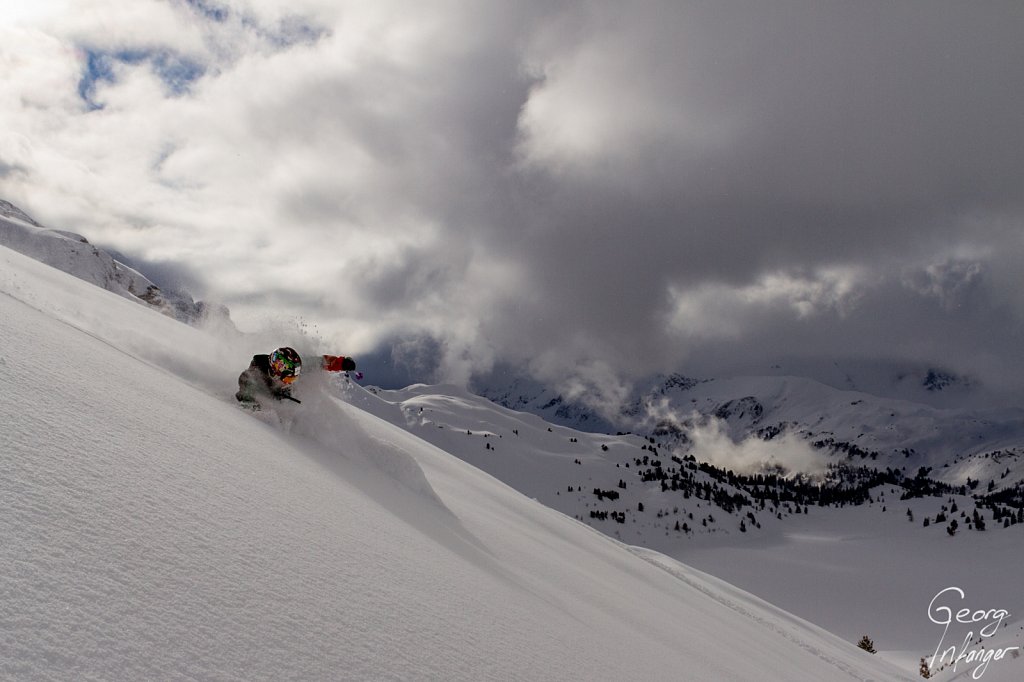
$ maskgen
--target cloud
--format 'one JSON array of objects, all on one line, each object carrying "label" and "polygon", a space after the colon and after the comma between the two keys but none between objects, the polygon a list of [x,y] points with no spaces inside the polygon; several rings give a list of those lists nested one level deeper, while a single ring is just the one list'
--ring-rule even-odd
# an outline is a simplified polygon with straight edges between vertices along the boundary
[{"label": "cloud", "polygon": [[684,451],[703,462],[742,474],[779,473],[784,476],[797,473],[815,476],[823,475],[827,472],[829,461],[796,433],[785,431],[770,440],[751,435],[739,441],[732,440],[729,425],[726,421],[694,411],[688,413],[677,411],[666,397],[646,402],[638,425],[650,429],[669,426],[689,439]]},{"label": "cloud", "polygon": [[9,5],[0,10],[0,62],[5,72],[5,96],[0,102],[0,193],[48,225],[77,231],[145,262],[180,263],[186,280],[230,305],[242,327],[292,315],[315,321],[331,343],[355,354],[401,338],[433,337],[441,371],[456,380],[505,360],[571,390],[611,401],[629,381],[651,372],[680,370],[703,375],[783,354],[919,359],[1024,386],[1024,378],[999,369],[1016,363],[1024,319],[1024,240],[1023,93],[1015,83],[1024,61],[1021,14],[1010,5],[970,8],[958,3],[929,4],[778,2],[748,7],[655,1],[638,6],[604,1],[431,3],[241,0],[88,0]]},{"label": "cloud", "polygon": [[843,317],[855,304],[867,286],[865,274],[852,268],[826,268],[812,275],[802,275],[784,272],[768,273],[752,284],[735,286],[712,283],[678,290],[670,286],[671,311],[669,317],[669,327],[680,338],[716,340],[735,340],[766,324],[765,317],[781,317],[792,322],[818,317]]},{"label": "cloud", "polygon": [[796,435],[787,432],[769,442],[753,436],[736,443],[729,437],[727,429],[720,420],[710,418],[705,422],[697,423],[688,430],[692,446],[690,452],[700,461],[707,462],[717,467],[745,474],[765,473],[771,471],[780,471],[784,474],[797,472],[813,476],[826,474],[828,462],[806,442]]}]

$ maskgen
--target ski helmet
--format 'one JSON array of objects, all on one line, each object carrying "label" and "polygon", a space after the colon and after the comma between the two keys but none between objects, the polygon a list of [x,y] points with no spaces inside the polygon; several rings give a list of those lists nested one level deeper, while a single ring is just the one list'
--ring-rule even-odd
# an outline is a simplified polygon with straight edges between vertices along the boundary
[{"label": "ski helmet", "polygon": [[300,374],[301,368],[301,360],[298,354],[293,348],[287,347],[283,347],[272,352],[269,357],[270,373],[283,381],[292,380]]}]

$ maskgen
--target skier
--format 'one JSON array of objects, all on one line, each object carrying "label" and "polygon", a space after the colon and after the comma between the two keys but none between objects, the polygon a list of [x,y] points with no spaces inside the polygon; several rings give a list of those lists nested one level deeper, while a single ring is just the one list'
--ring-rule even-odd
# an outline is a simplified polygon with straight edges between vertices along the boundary
[{"label": "skier", "polygon": [[[283,347],[277,349],[268,355],[262,354],[254,355],[249,367],[241,373],[238,379],[239,387],[236,398],[243,406],[259,409],[259,398],[272,398],[276,400],[288,400],[300,402],[291,395],[291,387],[300,374],[302,366],[301,358],[293,348]],[[352,358],[343,356],[323,355],[321,359],[321,367],[324,371],[335,372],[355,371],[356,365]],[[357,373],[356,378],[361,378],[361,374]]]}]

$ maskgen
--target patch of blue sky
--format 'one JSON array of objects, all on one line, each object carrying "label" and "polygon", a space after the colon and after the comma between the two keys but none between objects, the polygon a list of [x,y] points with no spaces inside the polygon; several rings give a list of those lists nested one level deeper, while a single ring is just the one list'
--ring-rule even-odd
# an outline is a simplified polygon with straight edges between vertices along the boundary
[{"label": "patch of blue sky", "polygon": [[187,93],[191,84],[203,76],[206,70],[204,66],[196,61],[175,53],[167,51],[162,51],[152,55],[150,62],[154,71],[173,95],[179,95]]},{"label": "patch of blue sky", "polygon": [[276,50],[284,50],[297,45],[312,45],[331,33],[329,29],[317,25],[298,15],[289,15],[284,17],[273,26],[262,25],[254,17],[243,17],[241,21],[243,27],[253,32],[263,41]]},{"label": "patch of blue sky", "polygon": [[182,0],[186,5],[202,16],[214,22],[221,23],[226,22],[230,15],[229,9],[225,6],[223,6],[209,0]]},{"label": "patch of blue sky", "polygon": [[316,43],[330,32],[325,28],[312,24],[300,16],[292,15],[283,18],[274,29],[265,32],[266,39],[277,47],[286,48],[295,45]]},{"label": "patch of blue sky", "polygon": [[[329,32],[325,28],[319,27],[298,15],[289,15],[280,20],[276,26],[269,27],[265,25],[256,17],[243,11],[234,15],[245,29],[253,32],[272,46],[281,49],[301,44],[313,44]],[[177,0],[197,14],[216,23],[226,23],[232,16],[232,12],[228,7],[220,4],[214,0]]]},{"label": "patch of blue sky", "polygon": [[85,49],[85,67],[78,85],[78,93],[91,110],[102,109],[103,105],[95,100],[96,85],[101,82],[117,83],[117,64],[135,65],[147,63],[154,74],[158,76],[172,96],[177,96],[187,93],[191,84],[203,76],[206,68],[197,61],[165,49],[137,49],[108,52],[106,51]]},{"label": "patch of blue sky", "polygon": [[115,79],[113,61],[109,56],[101,52],[86,50],[85,68],[78,85],[79,96],[88,104],[90,109],[98,109],[103,107],[93,100],[96,84],[101,81],[114,82]]}]

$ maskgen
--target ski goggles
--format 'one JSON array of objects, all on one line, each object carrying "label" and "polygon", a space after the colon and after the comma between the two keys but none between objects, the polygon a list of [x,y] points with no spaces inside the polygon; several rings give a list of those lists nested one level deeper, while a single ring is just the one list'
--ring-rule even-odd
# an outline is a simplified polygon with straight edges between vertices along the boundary
[{"label": "ski goggles", "polygon": [[281,357],[273,357],[270,361],[270,367],[272,372],[283,380],[289,377],[293,379],[300,373],[301,365],[287,358]]},{"label": "ski goggles", "polygon": [[293,383],[298,378],[297,374],[293,374],[289,375],[283,376],[281,378],[282,383],[289,385]]}]

